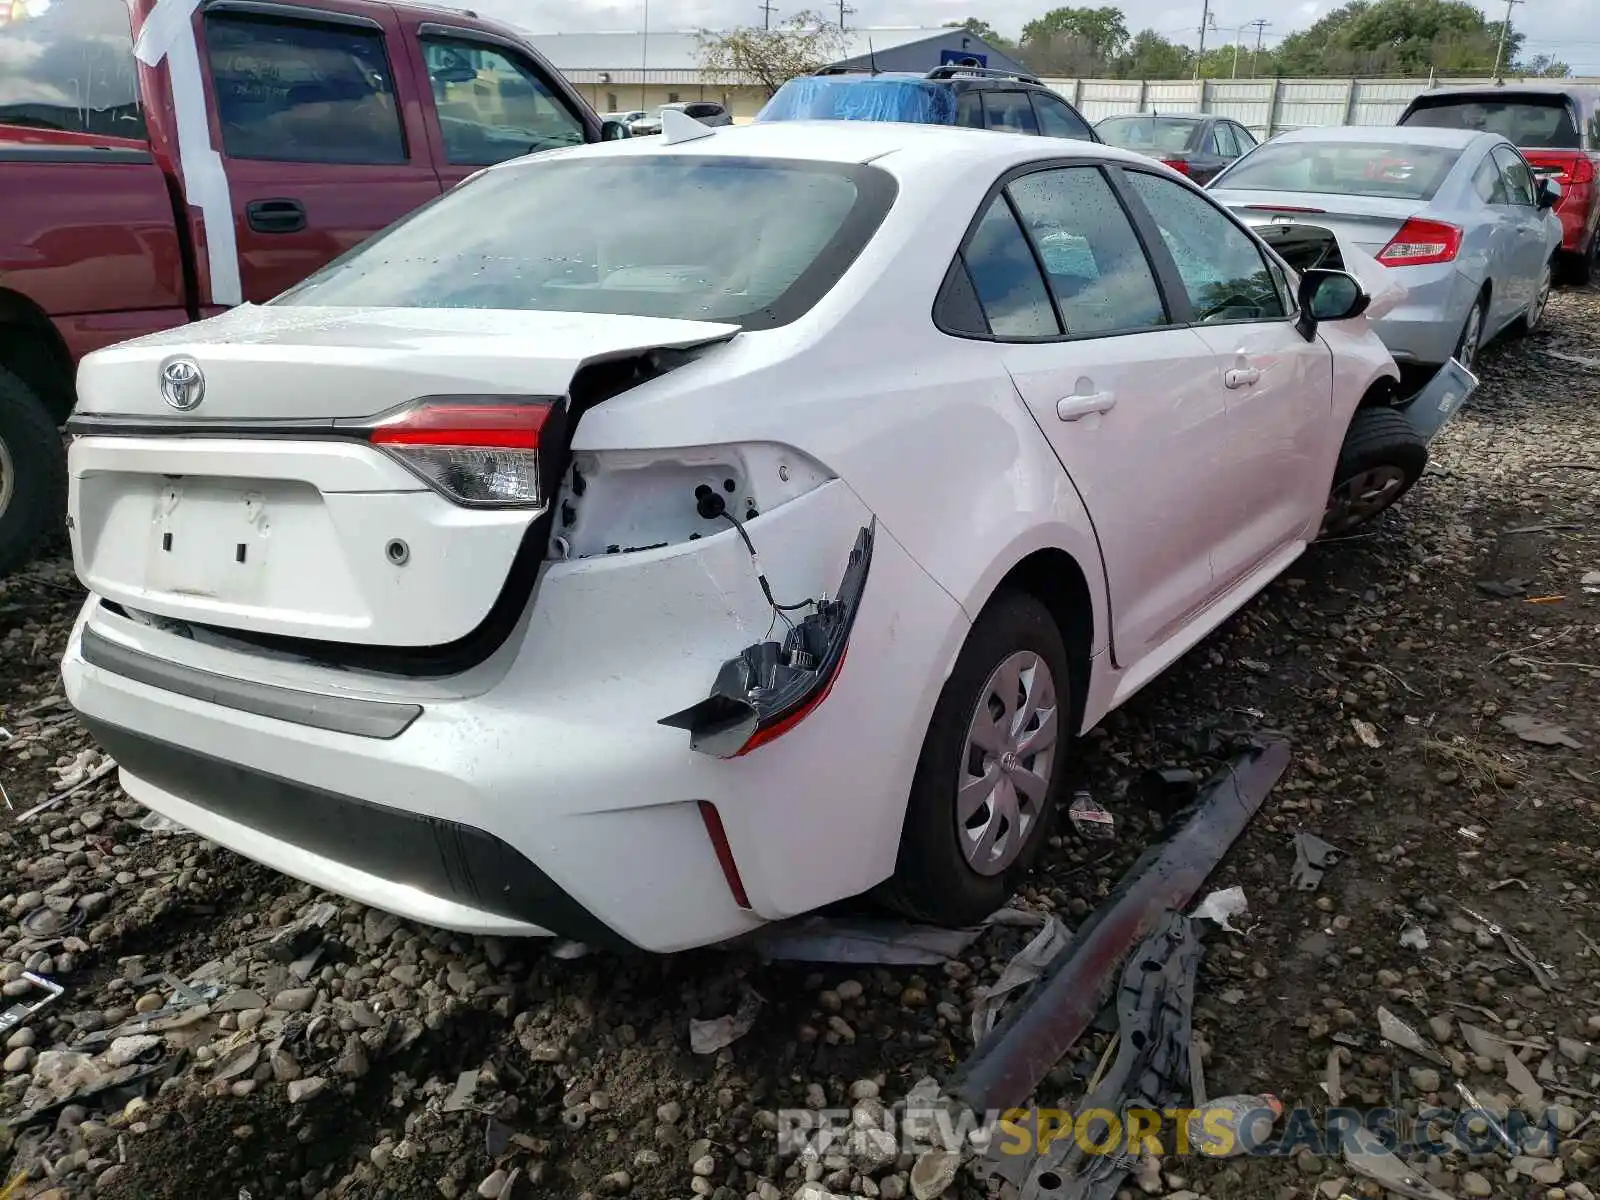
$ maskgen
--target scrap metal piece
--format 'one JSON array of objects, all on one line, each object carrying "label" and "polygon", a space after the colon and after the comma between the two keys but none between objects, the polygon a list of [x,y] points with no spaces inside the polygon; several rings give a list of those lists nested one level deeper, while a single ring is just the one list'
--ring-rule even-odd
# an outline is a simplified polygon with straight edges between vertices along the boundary
[{"label": "scrap metal piece", "polygon": [[1290,880],[1291,886],[1298,890],[1313,891],[1319,886],[1324,872],[1342,861],[1343,852],[1329,843],[1311,834],[1302,831],[1296,834],[1294,841],[1296,861]]},{"label": "scrap metal piece", "polygon": [[1462,406],[1479,384],[1479,378],[1453,357],[1415,395],[1397,407],[1425,443],[1430,443],[1440,430]]},{"label": "scrap metal piece", "polygon": [[53,981],[25,970],[20,977],[45,993],[42,997],[16,1003],[0,1012],[0,1042],[39,1012],[64,994],[65,988]]},{"label": "scrap metal piece", "polygon": [[1398,1047],[1405,1049],[1438,1065],[1448,1067],[1450,1061],[1414,1028],[1381,1005],[1377,1010],[1377,1014],[1380,1034],[1385,1040]]},{"label": "scrap metal piece", "polygon": [[1231,844],[1237,839],[1287,768],[1291,751],[1287,740],[1261,742],[1231,762],[1208,783],[1189,810],[1177,817],[1167,839],[1143,852],[1103,905],[1090,915],[1027,1004],[1018,1006],[958,1069],[950,1088],[953,1098],[980,1112],[1022,1106],[1048,1072],[1089,1026],[1116,986],[1116,970],[1127,952],[1160,925],[1167,910],[1185,908]]},{"label": "scrap metal piece", "polygon": [[1489,1128],[1502,1143],[1510,1155],[1515,1156],[1522,1152],[1490,1110],[1486,1109],[1470,1089],[1464,1083],[1456,1082],[1456,1089],[1470,1112],[1483,1119]]},{"label": "scrap metal piece", "polygon": [[[1080,1107],[1083,1112],[1115,1112],[1122,1128],[1128,1127],[1132,1110],[1163,1112],[1181,1099],[1189,1088],[1192,1007],[1202,945],[1191,918],[1170,910],[1126,964],[1116,999],[1120,1030],[1115,1061]],[[1076,1200],[1111,1200],[1126,1175],[1137,1163],[1126,1154],[1087,1154],[1085,1145],[1104,1145],[1110,1132],[1104,1119],[1098,1117],[1077,1135],[1057,1138],[1043,1152],[1028,1156],[1008,1154],[992,1143],[987,1162],[989,1172],[1020,1188],[1021,1200],[1044,1200],[1058,1197]]]},{"label": "scrap metal piece", "polygon": [[1343,1148],[1345,1163],[1355,1172],[1375,1181],[1385,1188],[1413,1200],[1454,1200],[1448,1194],[1436,1187],[1384,1147],[1382,1139],[1364,1127],[1356,1126],[1347,1130]]}]

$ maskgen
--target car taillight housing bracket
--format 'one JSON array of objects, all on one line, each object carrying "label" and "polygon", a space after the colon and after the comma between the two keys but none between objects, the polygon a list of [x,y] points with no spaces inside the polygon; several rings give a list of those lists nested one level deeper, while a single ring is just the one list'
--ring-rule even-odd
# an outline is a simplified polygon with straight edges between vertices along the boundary
[{"label": "car taillight housing bracket", "polygon": [[689,730],[691,750],[722,758],[739,757],[791,730],[817,708],[831,691],[841,669],[870,566],[876,521],[859,530],[835,599],[818,601],[814,612],[793,626],[781,643],[769,640],[751,645],[722,665],[705,700],[659,720],[659,724]]}]

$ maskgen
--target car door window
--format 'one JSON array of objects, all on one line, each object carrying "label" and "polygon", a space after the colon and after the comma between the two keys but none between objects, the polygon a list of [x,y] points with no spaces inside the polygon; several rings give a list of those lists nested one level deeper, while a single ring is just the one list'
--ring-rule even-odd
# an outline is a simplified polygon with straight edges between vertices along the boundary
[{"label": "car door window", "polygon": [[1167,316],[1153,272],[1127,214],[1099,168],[1086,166],[1037,172],[1016,180],[1009,189],[1017,210],[1036,247],[1067,335],[1090,335],[1144,330],[1167,323]]},{"label": "car door window", "polygon": [[1198,323],[1283,319],[1288,311],[1284,296],[1278,291],[1259,246],[1209,199],[1176,182],[1141,171],[1126,171],[1125,178],[1148,211],[1176,265]]},{"label": "car door window", "polygon": [[1243,126],[1230,124],[1229,128],[1233,131],[1241,155],[1254,148],[1258,143],[1252,134]]},{"label": "car door window", "polygon": [[1027,93],[1019,91],[990,91],[982,93],[987,127],[992,130],[1032,135],[1038,135],[1039,129]]},{"label": "car door window", "polygon": [[967,91],[958,95],[955,122],[957,126],[976,128],[984,128],[982,93],[975,91]]},{"label": "car door window", "polygon": [[1038,121],[1039,130],[1044,136],[1083,140],[1093,140],[1088,124],[1063,101],[1040,92],[1032,92],[1032,102]]},{"label": "car door window", "polygon": [[1518,155],[1502,145],[1494,150],[1493,155],[1499,167],[1507,200],[1512,205],[1535,206],[1537,192],[1533,176],[1525,161]]},{"label": "car door window", "polygon": [[398,164],[408,158],[383,32],[350,26],[303,23],[218,12],[205,16],[205,40],[224,151],[232,159],[352,164]]},{"label": "car door window", "polygon": [[1503,205],[1509,203],[1501,170],[1493,155],[1489,154],[1485,156],[1475,172],[1473,182],[1476,193],[1487,204]]},{"label": "car door window", "polygon": [[1031,338],[1057,336],[1061,329],[1034,256],[1004,194],[994,199],[961,254],[992,335],[1002,338]]},{"label": "car door window", "polygon": [[1237,157],[1240,152],[1233,135],[1232,129],[1227,123],[1220,123],[1214,126],[1213,134],[1216,145],[1216,152],[1221,156],[1227,158]]},{"label": "car door window", "polygon": [[531,66],[504,50],[465,39],[423,38],[423,50],[448,162],[458,165],[489,165],[532,152],[582,144],[585,140],[584,124],[552,87]]}]

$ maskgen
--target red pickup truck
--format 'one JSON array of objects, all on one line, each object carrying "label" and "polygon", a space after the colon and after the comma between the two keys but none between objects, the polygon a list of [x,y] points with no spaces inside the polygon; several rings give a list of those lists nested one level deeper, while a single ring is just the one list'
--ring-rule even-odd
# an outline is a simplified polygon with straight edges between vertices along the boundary
[{"label": "red pickup truck", "polygon": [[530,152],[629,135],[617,122],[603,122],[577,92],[513,30],[467,11],[375,0],[0,0],[0,575],[20,564],[64,519],[65,467],[60,427],[73,407],[75,362],[101,346],[202,318],[234,305],[268,300],[334,258],[485,166]]}]

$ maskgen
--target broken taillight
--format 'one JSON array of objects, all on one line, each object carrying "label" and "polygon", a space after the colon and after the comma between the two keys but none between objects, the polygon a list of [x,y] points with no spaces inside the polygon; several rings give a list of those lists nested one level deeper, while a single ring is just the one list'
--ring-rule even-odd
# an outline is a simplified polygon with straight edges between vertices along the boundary
[{"label": "broken taillight", "polygon": [[542,507],[545,501],[540,474],[540,438],[555,402],[477,398],[470,400],[426,400],[374,425],[368,432],[369,441],[385,450],[449,498],[461,504],[475,506]]},{"label": "broken taillight", "polygon": [[1463,231],[1458,227],[1447,223],[1419,218],[1408,218],[1377,257],[1377,261],[1387,266],[1424,265],[1453,261],[1460,247]]},{"label": "broken taillight", "polygon": [[1192,176],[1192,171],[1191,166],[1188,160],[1183,158],[1163,158],[1159,160],[1165,165],[1173,169],[1186,176]]}]

